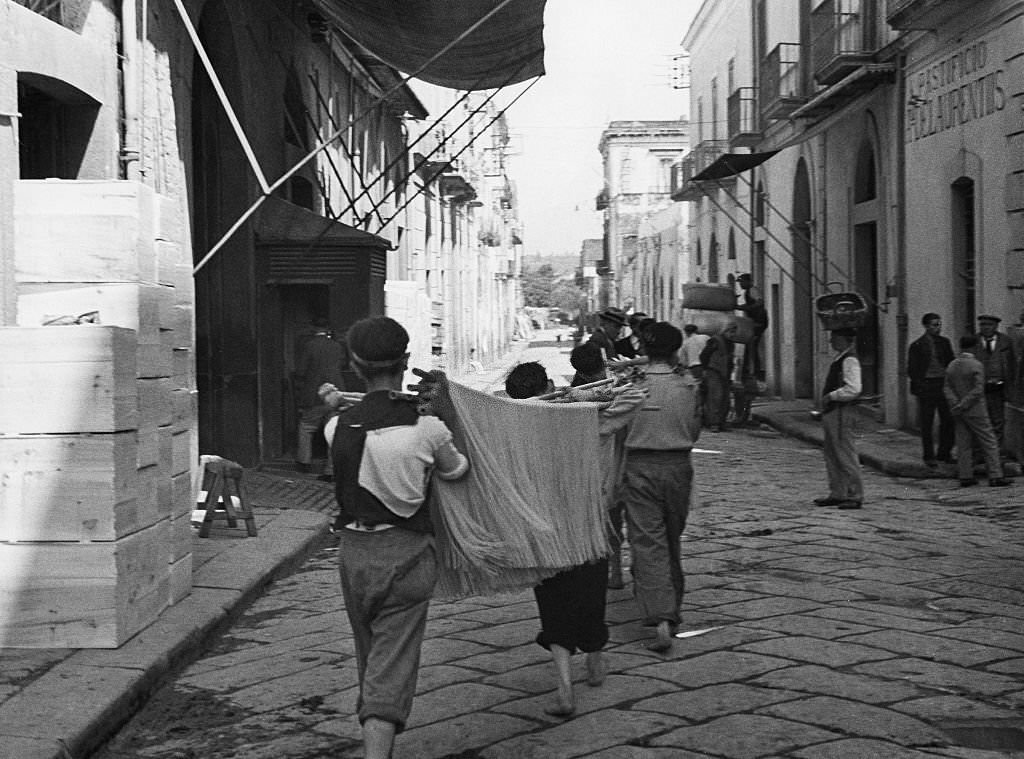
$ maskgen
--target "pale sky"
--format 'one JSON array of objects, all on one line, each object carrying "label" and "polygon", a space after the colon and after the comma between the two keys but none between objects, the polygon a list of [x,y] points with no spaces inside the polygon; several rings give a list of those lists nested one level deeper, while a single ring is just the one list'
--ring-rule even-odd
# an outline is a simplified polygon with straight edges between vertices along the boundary
[{"label": "pale sky", "polygon": [[604,183],[598,143],[602,132],[611,120],[668,120],[686,117],[688,91],[671,88],[672,56],[681,51],[681,41],[701,0],[548,0],[545,15],[546,75],[507,111],[510,132],[517,137],[523,151],[509,159],[509,174],[517,184],[525,253],[578,254],[582,239],[602,237],[601,215],[594,210],[594,202]]}]

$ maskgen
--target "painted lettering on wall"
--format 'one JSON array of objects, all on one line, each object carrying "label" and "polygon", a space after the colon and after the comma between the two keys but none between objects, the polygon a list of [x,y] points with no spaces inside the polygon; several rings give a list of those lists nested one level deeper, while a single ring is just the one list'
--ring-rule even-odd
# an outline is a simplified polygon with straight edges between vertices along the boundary
[{"label": "painted lettering on wall", "polygon": [[1001,83],[1003,72],[990,57],[988,41],[981,40],[964,47],[949,55],[908,76],[906,82],[906,143],[914,142],[988,116],[1005,109],[1006,95]]}]

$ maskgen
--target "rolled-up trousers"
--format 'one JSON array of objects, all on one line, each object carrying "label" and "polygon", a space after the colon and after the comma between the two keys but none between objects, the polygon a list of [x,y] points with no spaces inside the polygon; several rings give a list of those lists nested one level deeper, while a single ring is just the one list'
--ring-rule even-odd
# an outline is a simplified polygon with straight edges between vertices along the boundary
[{"label": "rolled-up trousers", "polygon": [[624,480],[624,491],[629,539],[632,555],[632,573],[635,597],[645,626],[654,626],[665,620],[676,626],[680,620],[679,607],[682,601],[685,583],[681,562],[680,541],[689,511],[693,472],[689,451],[631,451],[627,452]]},{"label": "rolled-up trousers", "polygon": [[821,415],[824,431],[824,443],[823,450],[831,498],[859,502],[863,500],[863,487],[859,461],[853,434],[853,409],[847,405],[839,405]]}]

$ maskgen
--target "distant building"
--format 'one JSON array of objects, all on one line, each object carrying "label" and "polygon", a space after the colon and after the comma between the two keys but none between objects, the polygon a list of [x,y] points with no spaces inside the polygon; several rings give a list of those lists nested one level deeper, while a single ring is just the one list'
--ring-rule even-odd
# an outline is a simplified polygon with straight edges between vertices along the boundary
[{"label": "distant building", "polygon": [[598,209],[604,211],[608,271],[604,280],[607,304],[647,311],[653,306],[644,300],[655,292],[670,292],[678,284],[661,282],[663,275],[659,266],[651,292],[645,297],[639,291],[638,273],[651,265],[647,258],[637,260],[642,225],[647,224],[661,211],[671,206],[673,168],[689,145],[689,124],[685,121],[615,121],[610,123],[602,134],[599,147],[603,160],[605,186],[598,200]]}]

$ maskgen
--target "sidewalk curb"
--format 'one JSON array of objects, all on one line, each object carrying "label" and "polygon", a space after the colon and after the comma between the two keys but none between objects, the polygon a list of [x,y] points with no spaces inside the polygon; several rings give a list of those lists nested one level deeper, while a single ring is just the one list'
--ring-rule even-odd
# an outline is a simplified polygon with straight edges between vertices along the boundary
[{"label": "sidewalk curb", "polygon": [[5,747],[2,756],[20,759],[70,759],[84,756],[101,746],[139,709],[170,674],[197,659],[209,639],[221,631],[273,580],[291,572],[327,540],[329,517],[315,512],[288,510],[263,516],[259,537],[242,539],[211,557],[194,570],[192,594],[163,612],[158,620],[117,649],[78,650],[43,674],[0,707],[0,743]]}]

